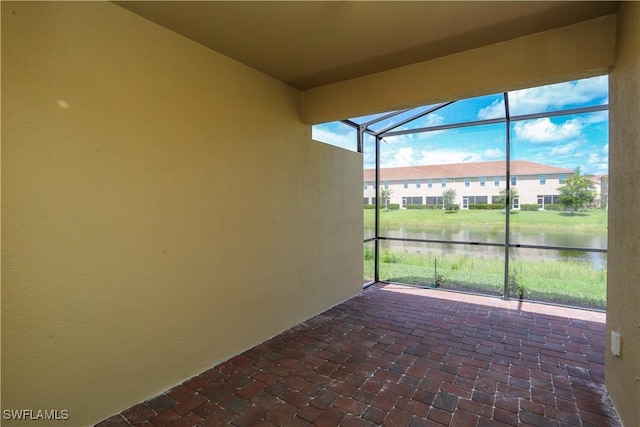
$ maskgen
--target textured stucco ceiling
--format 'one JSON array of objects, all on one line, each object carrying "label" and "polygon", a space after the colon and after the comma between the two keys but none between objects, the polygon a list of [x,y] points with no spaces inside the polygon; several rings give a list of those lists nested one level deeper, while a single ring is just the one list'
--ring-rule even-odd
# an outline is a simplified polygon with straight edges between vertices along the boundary
[{"label": "textured stucco ceiling", "polygon": [[303,90],[439,57],[579,22],[613,13],[617,10],[620,2],[576,1],[501,1],[493,2],[471,1],[417,1],[405,2],[387,1],[371,2],[349,1],[301,1],[281,2],[259,1],[126,1],[115,3],[141,16],[295,87]]}]

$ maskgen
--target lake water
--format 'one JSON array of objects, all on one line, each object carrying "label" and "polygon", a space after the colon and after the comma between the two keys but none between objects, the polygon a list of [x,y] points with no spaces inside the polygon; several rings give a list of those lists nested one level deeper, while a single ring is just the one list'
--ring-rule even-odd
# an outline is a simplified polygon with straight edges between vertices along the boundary
[{"label": "lake water", "polygon": [[[596,235],[591,234],[550,232],[511,232],[511,244],[597,249],[607,249],[607,235],[604,231]],[[383,228],[380,235],[386,237],[464,242],[493,243],[504,244],[505,232],[458,230],[434,230],[399,228]],[[560,250],[513,248],[511,257],[540,260],[580,260],[590,262],[593,268],[606,268],[606,253]],[[440,244],[432,243],[400,242],[385,242],[386,247],[413,252],[432,252],[433,250],[451,253],[465,253],[481,251],[488,256],[504,256],[504,247],[484,246],[473,246],[447,243]],[[365,229],[365,238],[374,237],[374,229]]]}]

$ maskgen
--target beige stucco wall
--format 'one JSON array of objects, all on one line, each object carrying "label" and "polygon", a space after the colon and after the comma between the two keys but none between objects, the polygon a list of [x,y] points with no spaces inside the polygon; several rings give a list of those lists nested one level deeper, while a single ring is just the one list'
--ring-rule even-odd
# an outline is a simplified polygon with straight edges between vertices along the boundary
[{"label": "beige stucco wall", "polygon": [[[2,409],[68,409],[70,420],[55,425],[86,426],[159,392],[359,292],[362,278],[361,155],[310,140],[310,127],[299,121],[299,92],[109,3],[79,2],[2,3]],[[29,425],[2,420],[2,425]]]},{"label": "beige stucco wall", "polygon": [[615,17],[611,15],[573,25],[411,65],[305,91],[303,95],[303,121],[310,123],[320,123],[384,111],[459,99],[609,73],[615,58]]},{"label": "beige stucco wall", "polygon": [[[609,210],[607,320],[607,337],[605,382],[625,426],[636,426],[640,417],[640,178],[640,80],[640,2],[622,2],[617,24],[617,57],[614,69],[610,76],[610,143]],[[622,333],[621,358],[614,357],[609,350],[611,330]]]}]

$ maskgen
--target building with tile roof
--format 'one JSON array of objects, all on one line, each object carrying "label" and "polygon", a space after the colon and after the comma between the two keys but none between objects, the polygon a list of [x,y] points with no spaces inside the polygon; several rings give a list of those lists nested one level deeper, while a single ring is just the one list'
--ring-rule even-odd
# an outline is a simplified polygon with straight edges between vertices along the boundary
[{"label": "building with tile roof", "polygon": [[[402,209],[410,205],[443,205],[443,192],[453,188],[456,192],[456,203],[463,209],[468,209],[471,204],[499,204],[500,192],[506,189],[506,161],[477,162],[386,168],[380,169],[380,184],[382,188],[391,190],[390,203],[399,204]],[[510,178],[512,187],[517,191],[517,197],[513,201],[512,208],[519,209],[521,204],[537,204],[542,210],[548,205],[558,203],[558,188],[564,184],[564,180],[575,172],[571,169],[523,160],[516,160],[511,162]],[[364,174],[364,204],[372,204],[376,202],[375,169],[365,169]],[[601,179],[594,179],[594,188],[598,194],[597,201],[601,200]]]}]

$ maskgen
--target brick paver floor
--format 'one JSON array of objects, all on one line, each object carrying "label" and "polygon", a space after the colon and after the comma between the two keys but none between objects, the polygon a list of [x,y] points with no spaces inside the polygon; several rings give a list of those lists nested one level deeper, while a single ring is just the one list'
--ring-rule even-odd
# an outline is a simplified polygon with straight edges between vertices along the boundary
[{"label": "brick paver floor", "polygon": [[604,313],[425,289],[393,285],[375,285],[353,298],[165,392],[103,421],[97,426],[310,426],[501,426],[621,426],[604,385]]}]

